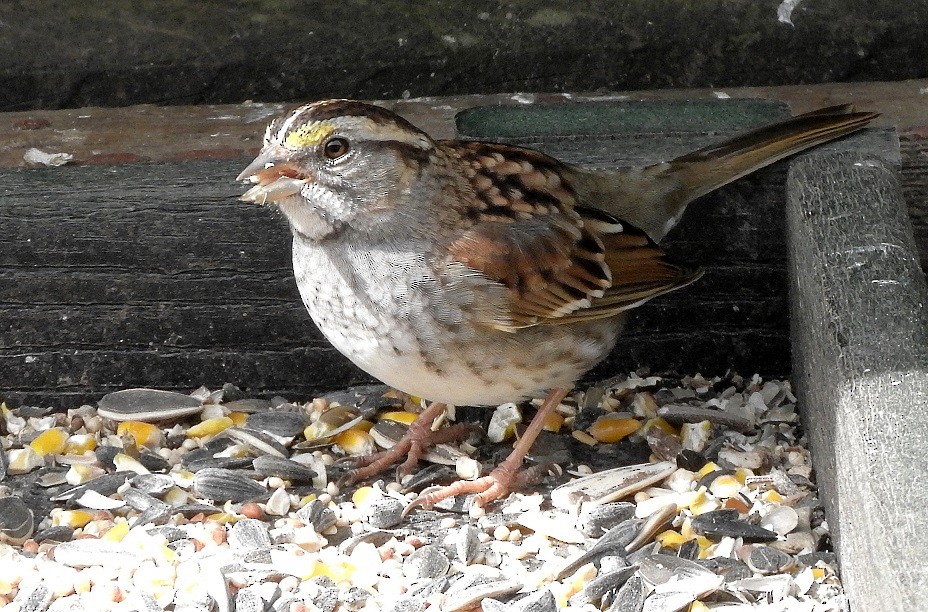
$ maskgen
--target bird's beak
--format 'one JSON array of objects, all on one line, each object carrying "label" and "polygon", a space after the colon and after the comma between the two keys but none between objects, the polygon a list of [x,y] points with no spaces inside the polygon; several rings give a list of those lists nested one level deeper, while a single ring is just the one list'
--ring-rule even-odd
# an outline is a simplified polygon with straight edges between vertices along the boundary
[{"label": "bird's beak", "polygon": [[298,194],[304,185],[311,181],[297,165],[284,160],[278,151],[270,148],[266,148],[260,152],[256,159],[241,172],[237,180],[256,184],[238,198],[241,200],[260,204],[273,203]]}]

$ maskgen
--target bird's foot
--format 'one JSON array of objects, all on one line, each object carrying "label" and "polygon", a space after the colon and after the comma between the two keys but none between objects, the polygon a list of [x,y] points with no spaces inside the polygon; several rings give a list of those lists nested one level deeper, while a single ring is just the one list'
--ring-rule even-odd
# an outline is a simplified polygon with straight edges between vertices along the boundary
[{"label": "bird's foot", "polygon": [[473,432],[474,426],[467,424],[459,424],[435,430],[431,429],[434,420],[444,412],[445,404],[436,403],[429,406],[409,427],[408,431],[392,448],[353,459],[354,469],[347,473],[339,482],[339,486],[355,484],[381,474],[394,464],[401,463],[397,471],[400,478],[411,473],[429,446],[465,439]]},{"label": "bird's foot", "polygon": [[441,500],[458,495],[477,493],[474,504],[481,507],[513,491],[536,482],[549,468],[550,464],[541,464],[522,470],[522,462],[544,426],[545,422],[569,391],[562,388],[555,388],[550,390],[536,414],[509,456],[487,476],[471,481],[459,481],[445,487],[424,491],[404,510],[404,517],[417,507],[429,508]]},{"label": "bird's foot", "polygon": [[505,461],[486,476],[473,480],[461,480],[446,486],[431,487],[425,490],[403,510],[404,517],[417,508],[429,509],[442,500],[460,495],[477,494],[472,502],[475,507],[482,507],[507,495],[511,492],[525,488],[538,482],[551,468],[551,464],[540,464],[524,469],[520,469],[521,457],[518,462]]}]

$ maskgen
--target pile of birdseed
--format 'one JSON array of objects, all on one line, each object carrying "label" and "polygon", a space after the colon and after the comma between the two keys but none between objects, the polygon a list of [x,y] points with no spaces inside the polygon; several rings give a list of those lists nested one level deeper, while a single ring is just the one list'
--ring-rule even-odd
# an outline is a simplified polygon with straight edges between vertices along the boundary
[{"label": "pile of birdseed", "polygon": [[389,474],[373,485],[340,489],[335,482],[351,467],[343,459],[396,441],[418,408],[413,400],[379,386],[359,387],[301,404],[245,398],[232,384],[216,392],[202,388],[188,395],[144,389],[124,390],[63,414],[26,406],[11,410],[2,404],[3,448],[0,511],[0,605],[12,610],[44,611],[113,610],[283,611],[388,610],[392,612],[491,610],[650,612],[741,610],[829,612],[848,610],[812,475],[812,467],[788,382],[728,377],[667,380],[629,374],[569,395],[539,441],[533,460],[561,465],[534,490],[513,494],[481,513],[454,499],[440,509],[400,514],[421,487],[487,470],[508,451],[532,405],[458,410],[458,419],[479,421],[495,442],[473,436],[462,444],[435,448],[422,468],[399,485]]}]

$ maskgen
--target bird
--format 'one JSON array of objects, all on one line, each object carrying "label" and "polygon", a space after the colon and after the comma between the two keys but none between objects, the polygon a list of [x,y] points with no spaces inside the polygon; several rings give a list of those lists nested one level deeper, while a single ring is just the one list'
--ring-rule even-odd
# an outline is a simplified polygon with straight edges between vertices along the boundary
[{"label": "bird", "polygon": [[290,224],[294,276],[305,308],[326,339],[357,366],[391,387],[430,402],[395,447],[362,459],[347,482],[366,480],[399,462],[402,474],[411,472],[427,444],[462,434],[459,428],[431,430],[448,405],[492,406],[534,398],[544,399],[508,457],[485,476],[422,492],[408,507],[428,507],[447,497],[473,493],[475,506],[483,506],[538,479],[537,468],[522,469],[523,461],[547,420],[580,377],[609,354],[623,328],[628,311],[656,297],[696,282],[703,273],[698,266],[675,262],[659,245],[693,200],[771,163],[866,127],[877,115],[842,104],[802,114],[660,163],[635,168],[591,169],[566,163],[534,149],[492,142],[436,139],[387,108],[355,100],[337,99],[307,103],[269,123],[260,152],[236,179],[251,186],[239,199],[277,207]]}]

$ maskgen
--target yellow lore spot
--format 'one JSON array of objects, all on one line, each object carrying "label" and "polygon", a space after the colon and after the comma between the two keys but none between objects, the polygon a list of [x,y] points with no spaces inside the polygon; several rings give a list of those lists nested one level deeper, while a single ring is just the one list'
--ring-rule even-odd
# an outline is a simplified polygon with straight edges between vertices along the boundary
[{"label": "yellow lore spot", "polygon": [[334,133],[334,128],[330,125],[325,124],[311,123],[299,127],[289,133],[285,138],[285,144],[289,147],[306,147],[318,145]]}]

